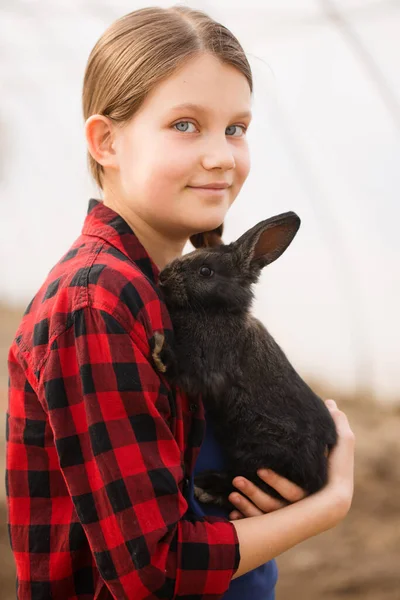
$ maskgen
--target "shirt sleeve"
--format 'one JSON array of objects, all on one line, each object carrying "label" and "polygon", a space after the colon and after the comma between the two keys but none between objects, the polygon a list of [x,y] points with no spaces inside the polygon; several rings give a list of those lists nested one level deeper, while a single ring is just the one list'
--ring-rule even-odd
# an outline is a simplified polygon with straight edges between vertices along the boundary
[{"label": "shirt sleeve", "polygon": [[86,307],[74,312],[72,325],[52,342],[40,379],[61,469],[78,516],[86,535],[99,571],[114,598],[170,598],[189,597],[218,599],[225,593],[239,565],[239,543],[235,527],[230,521],[216,517],[184,518],[188,506],[181,490],[184,476],[182,453],[165,417],[169,409],[168,393],[156,371],[118,320],[108,312],[90,307]]}]

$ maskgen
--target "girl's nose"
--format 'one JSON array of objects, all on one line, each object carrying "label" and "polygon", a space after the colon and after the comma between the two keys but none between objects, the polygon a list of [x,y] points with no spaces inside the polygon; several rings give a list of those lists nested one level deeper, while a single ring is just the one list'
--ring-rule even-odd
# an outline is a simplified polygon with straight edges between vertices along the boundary
[{"label": "girl's nose", "polygon": [[226,140],[218,145],[215,141],[211,143],[207,153],[206,152],[203,161],[205,169],[220,168],[224,170],[229,170],[235,168],[235,159],[229,146]]}]

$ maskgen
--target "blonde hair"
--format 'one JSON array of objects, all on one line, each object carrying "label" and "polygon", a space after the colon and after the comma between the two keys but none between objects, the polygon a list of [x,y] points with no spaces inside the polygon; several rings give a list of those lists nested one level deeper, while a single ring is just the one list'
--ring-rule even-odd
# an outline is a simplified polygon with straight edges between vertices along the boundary
[{"label": "blonde hair", "polygon": [[[108,27],[92,49],[87,62],[84,76],[82,97],[83,113],[85,121],[93,114],[101,114],[121,124],[129,121],[140,107],[149,92],[159,83],[170,75],[187,61],[204,52],[210,53],[217,57],[224,63],[236,67],[247,79],[251,93],[254,89],[251,69],[243,49],[235,36],[225,27],[211,18],[204,12],[180,5],[175,5],[169,8],[147,7],[131,12],[118,19]],[[214,230],[193,235],[189,239],[196,248],[222,244],[223,223]],[[103,190],[103,166],[96,162],[88,150],[87,155],[89,169],[98,187]]]}]

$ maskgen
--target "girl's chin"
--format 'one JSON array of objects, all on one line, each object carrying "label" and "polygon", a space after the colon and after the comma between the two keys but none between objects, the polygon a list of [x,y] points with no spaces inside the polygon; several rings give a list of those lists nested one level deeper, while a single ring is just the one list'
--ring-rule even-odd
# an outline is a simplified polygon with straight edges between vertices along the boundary
[{"label": "girl's chin", "polygon": [[[188,214],[181,213],[182,217],[189,223],[193,224],[196,226],[202,227],[203,225],[209,229],[212,229],[219,226],[223,221],[229,207],[221,205],[222,206],[197,207],[194,209]],[[207,230],[203,228],[202,231]]]}]

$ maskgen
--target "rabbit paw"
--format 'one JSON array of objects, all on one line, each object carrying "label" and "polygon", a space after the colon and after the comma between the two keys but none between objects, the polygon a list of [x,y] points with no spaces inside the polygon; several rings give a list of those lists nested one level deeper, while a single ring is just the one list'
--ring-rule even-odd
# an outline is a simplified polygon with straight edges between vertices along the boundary
[{"label": "rabbit paw", "polygon": [[155,331],[153,339],[154,347],[152,351],[152,357],[155,365],[158,370],[163,373],[167,372],[168,379],[176,376],[177,368],[177,363],[174,351],[173,350],[164,333],[159,331]]},{"label": "rabbit paw", "polygon": [[157,368],[160,372],[165,372],[167,368],[163,362],[160,356],[161,351],[162,351],[165,340],[165,336],[157,330],[154,334],[155,345],[152,354],[153,359],[155,364]]},{"label": "rabbit paw", "polygon": [[229,508],[231,505],[228,500],[228,496],[232,489],[230,478],[226,472],[205,471],[198,474],[194,477],[194,495],[198,501],[207,504],[214,504],[222,507]]},{"label": "rabbit paw", "polygon": [[197,499],[199,502],[207,504],[209,503],[213,504],[217,504],[217,505],[221,503],[221,498],[213,495],[199,487],[195,485],[194,486],[194,495]]}]

